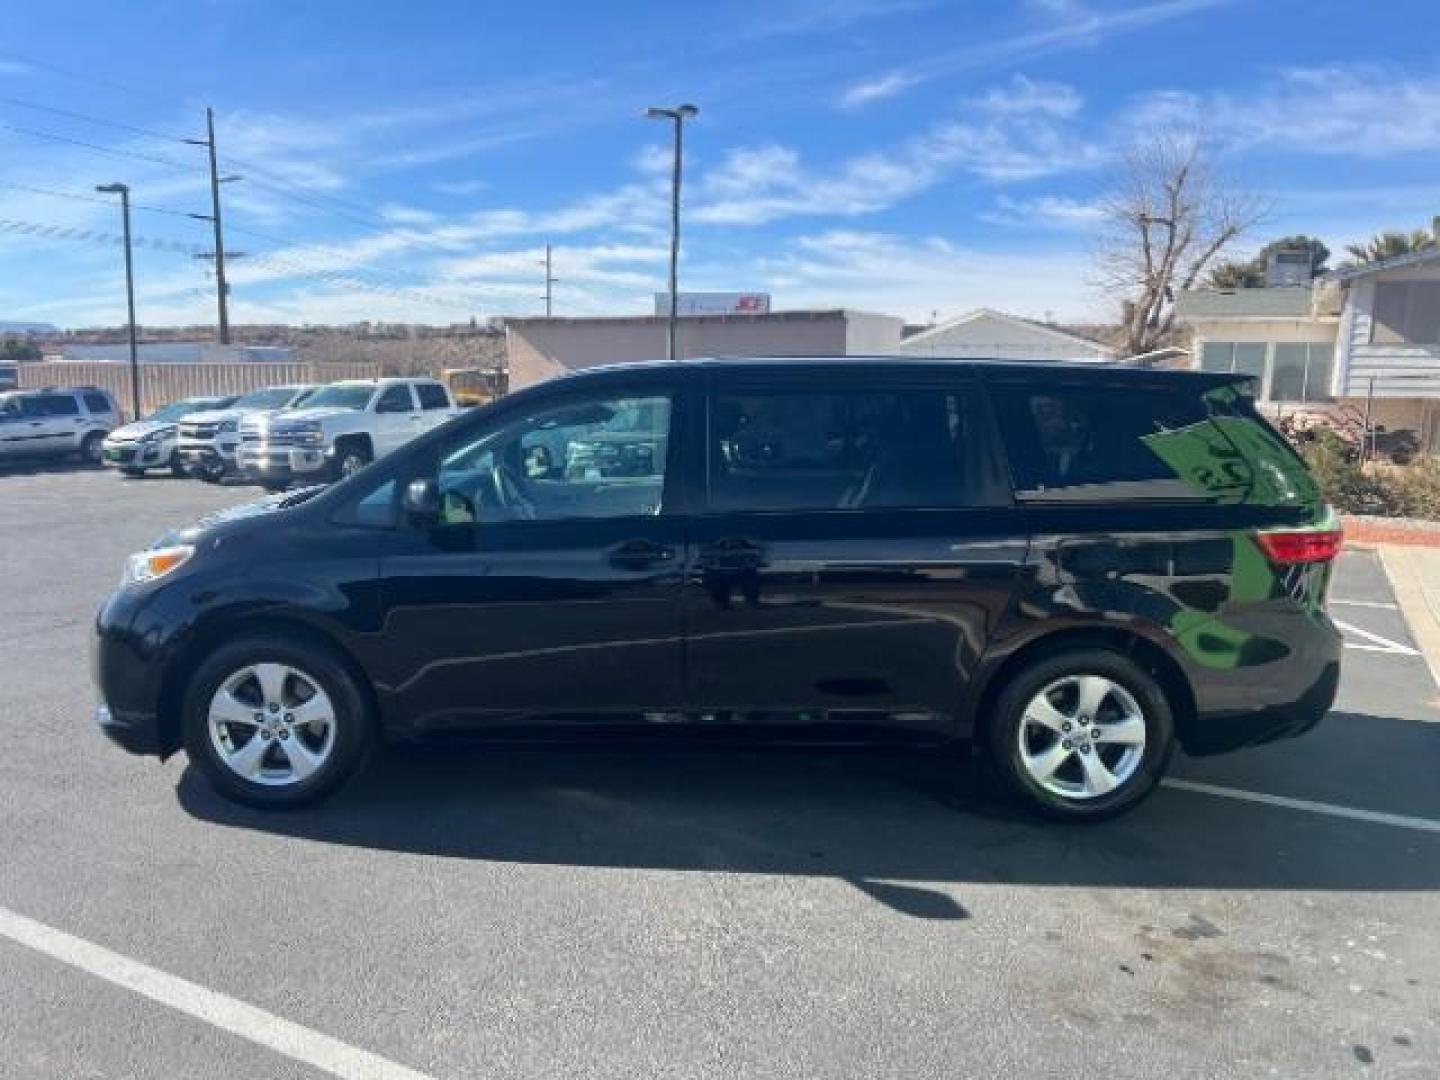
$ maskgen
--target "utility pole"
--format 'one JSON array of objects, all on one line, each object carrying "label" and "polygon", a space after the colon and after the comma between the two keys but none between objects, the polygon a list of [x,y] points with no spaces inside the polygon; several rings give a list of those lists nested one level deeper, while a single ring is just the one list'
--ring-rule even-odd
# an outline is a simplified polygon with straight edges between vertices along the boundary
[{"label": "utility pole", "polygon": [[545,272],[545,293],[543,298],[545,305],[545,318],[552,317],[553,286],[557,281],[552,272],[552,247],[548,242],[545,246],[544,268]]},{"label": "utility pole", "polygon": [[672,177],[671,222],[671,243],[669,273],[669,314],[667,330],[667,357],[671,360],[678,360],[677,335],[678,297],[678,265],[680,234],[680,196],[681,188],[684,120],[698,116],[698,107],[692,104],[683,104],[674,108],[651,107],[645,112],[647,117],[653,119],[671,119],[674,125],[674,153]]},{"label": "utility pole", "polygon": [[214,254],[217,284],[218,326],[219,343],[225,345],[231,342],[228,311],[228,286],[225,274],[225,254],[224,250],[220,193],[220,184],[240,180],[239,176],[219,176],[214,128],[213,109],[207,106],[207,138],[203,140],[189,139],[183,140],[192,145],[198,145],[207,147],[211,185],[212,215],[189,215],[198,219],[212,221],[215,245]]},{"label": "utility pole", "polygon": [[129,355],[131,382],[132,411],[131,422],[141,420],[141,398],[134,294],[132,248],[130,220],[129,187],[121,182],[97,186],[96,192],[120,195],[123,222],[124,258],[127,298]]}]

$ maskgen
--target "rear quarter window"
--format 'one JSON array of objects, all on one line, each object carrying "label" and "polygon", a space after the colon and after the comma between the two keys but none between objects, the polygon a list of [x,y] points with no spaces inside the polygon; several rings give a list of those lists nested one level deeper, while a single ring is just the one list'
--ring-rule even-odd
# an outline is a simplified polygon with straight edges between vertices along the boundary
[{"label": "rear quarter window", "polygon": [[91,414],[105,414],[113,412],[109,399],[99,393],[87,393],[83,395],[86,406]]},{"label": "rear quarter window", "polygon": [[1247,499],[1253,482],[1252,465],[1213,418],[1206,385],[1168,385],[995,383],[990,390],[1008,454],[1017,499],[1039,501],[1177,500],[1236,503]]},{"label": "rear quarter window", "polygon": [[421,408],[425,410],[445,409],[450,407],[450,401],[444,387],[437,383],[426,383],[422,382],[414,384],[419,398]]}]

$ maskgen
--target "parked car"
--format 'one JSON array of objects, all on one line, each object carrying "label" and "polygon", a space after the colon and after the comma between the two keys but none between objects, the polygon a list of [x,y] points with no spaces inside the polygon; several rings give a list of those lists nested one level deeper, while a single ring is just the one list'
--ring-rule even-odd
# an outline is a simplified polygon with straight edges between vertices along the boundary
[{"label": "parked car", "polygon": [[0,364],[0,391],[12,390],[18,387],[19,379],[18,365],[13,364]]},{"label": "parked car", "polygon": [[105,439],[103,445],[103,460],[105,465],[116,468],[125,476],[142,476],[148,469],[169,468],[175,476],[185,476],[185,470],[175,453],[179,421],[188,415],[226,409],[237,400],[235,395],[224,396],[194,397],[174,402],[154,411],[145,419],[114,430]]},{"label": "parked car", "polygon": [[198,412],[181,418],[175,454],[186,473],[209,482],[217,483],[238,472],[237,452],[240,440],[239,427],[241,420],[248,415],[268,413],[298,406],[316,387],[312,384],[264,387],[243,395],[223,409]]},{"label": "parked car", "polygon": [[120,412],[114,398],[102,388],[86,386],[18,391],[0,394],[0,462],[28,458],[78,455],[83,462],[99,464],[105,437],[120,422]]},{"label": "parked car", "polygon": [[460,412],[446,386],[435,379],[387,378],[336,382],[321,388],[303,402],[303,407],[266,415],[253,415],[242,421],[239,463],[245,477],[273,491],[282,490],[296,479],[342,479]]},{"label": "parked car", "polygon": [[1301,460],[1253,407],[1253,381],[1243,376],[1105,366],[892,359],[685,362],[600,368],[533,387],[447,424],[345,481],[232,510],[179,531],[136,556],[97,619],[101,728],[127,750],[165,756],[182,747],[218,790],[234,800],[266,808],[313,802],[341,785],[379,739],[457,733],[536,741],[607,730],[666,738],[748,734],[773,741],[976,745],[1014,797],[1051,818],[1091,821],[1133,807],[1157,785],[1177,744],[1196,756],[1301,734],[1319,722],[1337,691],[1341,642],[1324,604],[1341,533]]}]

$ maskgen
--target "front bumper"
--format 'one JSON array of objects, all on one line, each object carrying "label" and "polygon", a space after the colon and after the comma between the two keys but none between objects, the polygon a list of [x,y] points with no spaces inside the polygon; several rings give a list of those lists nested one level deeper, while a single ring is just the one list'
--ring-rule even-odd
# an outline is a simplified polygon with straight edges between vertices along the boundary
[{"label": "front bumper", "polygon": [[268,481],[288,480],[295,477],[312,476],[325,470],[328,464],[328,459],[324,449],[320,447],[277,446],[262,443],[242,445],[238,453],[238,468],[249,478]]},{"label": "front bumper", "polygon": [[238,441],[199,444],[182,442],[175,447],[175,454],[182,466],[192,473],[222,473],[234,471],[236,467],[236,454]]},{"label": "front bumper", "polygon": [[102,461],[105,466],[123,469],[142,469],[162,467],[169,464],[174,448],[174,442],[165,441],[150,443],[141,441],[121,442],[107,442],[102,445]]},{"label": "front bumper", "polygon": [[118,591],[109,598],[97,617],[90,653],[92,679],[101,698],[95,716],[96,723],[107,737],[130,753],[163,756],[168,750],[162,744],[159,719],[160,685],[159,666],[146,652],[144,644],[130,629],[133,616],[133,599]]}]

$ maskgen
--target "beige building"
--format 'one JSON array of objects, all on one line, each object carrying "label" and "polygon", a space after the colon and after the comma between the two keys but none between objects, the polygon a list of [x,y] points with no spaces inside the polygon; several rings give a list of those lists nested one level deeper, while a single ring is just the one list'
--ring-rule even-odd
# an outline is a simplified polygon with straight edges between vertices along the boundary
[{"label": "beige building", "polygon": [[1339,410],[1356,419],[1368,413],[1373,423],[1389,430],[1414,429],[1424,449],[1440,452],[1440,245],[1417,252],[1329,273],[1308,285],[1230,290],[1199,290],[1182,294],[1178,303],[1179,319],[1191,328],[1197,366],[1207,370],[1243,372],[1259,378],[1261,402],[1273,413]]},{"label": "beige building", "polygon": [[[889,316],[845,310],[780,312],[763,314],[685,317],[678,321],[678,353],[684,358],[719,356],[827,356],[892,354],[898,350],[903,321]],[[524,318],[507,320],[506,326],[511,390],[521,389],[565,373],[606,364],[664,359],[667,354],[667,319],[652,317],[623,317],[615,318]]]}]

